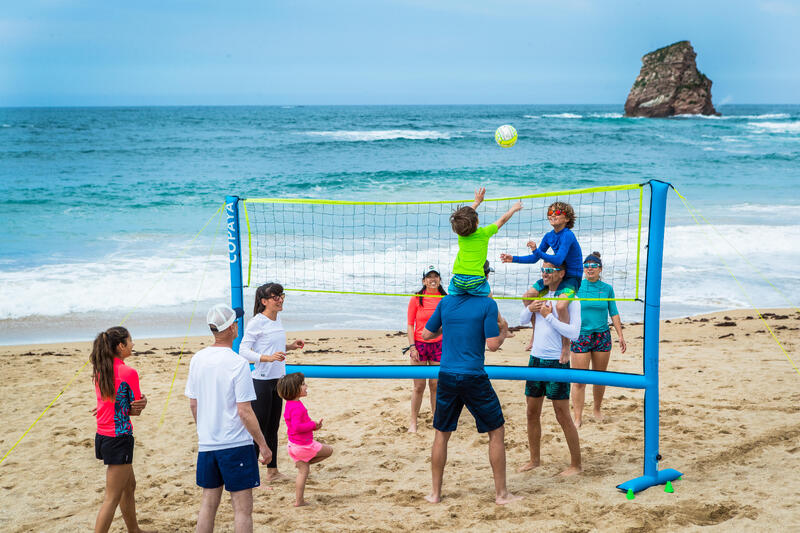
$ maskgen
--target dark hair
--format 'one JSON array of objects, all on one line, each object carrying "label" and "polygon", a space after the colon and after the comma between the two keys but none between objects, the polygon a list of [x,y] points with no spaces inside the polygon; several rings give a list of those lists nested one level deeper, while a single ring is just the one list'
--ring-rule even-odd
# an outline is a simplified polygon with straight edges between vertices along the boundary
[{"label": "dark hair", "polygon": [[93,368],[92,375],[93,382],[97,385],[100,391],[102,400],[115,400],[114,358],[117,356],[117,347],[121,344],[125,344],[130,337],[128,330],[120,325],[109,329],[97,335],[94,341],[90,359]]},{"label": "dark hair", "polygon": [[271,297],[282,294],[284,291],[283,287],[278,283],[269,282],[258,287],[255,294],[254,313],[253,311],[254,316],[264,311],[265,307],[261,302],[262,299]]},{"label": "dark hair", "polygon": [[[441,283],[441,276],[434,270],[430,270],[423,278],[423,285],[421,289],[415,293],[421,295],[425,293],[426,285],[425,287],[424,281],[431,272],[435,272],[440,278],[440,282],[437,288],[440,295],[446,296],[447,294]],[[420,307],[423,305],[423,296],[418,297]]]},{"label": "dark hair", "polygon": [[451,214],[450,219],[451,226],[454,232],[461,236],[466,237],[477,231],[479,221],[477,213],[471,206],[464,206],[457,209]]},{"label": "dark hair", "polygon": [[575,215],[574,210],[571,205],[565,202],[557,201],[549,205],[548,211],[551,209],[556,209],[565,211],[565,215],[567,219],[566,228],[573,229],[575,220]]},{"label": "dark hair", "polygon": [[303,385],[305,379],[304,374],[300,372],[287,374],[279,379],[276,385],[276,389],[279,396],[285,400],[289,401],[299,399],[302,383]]}]

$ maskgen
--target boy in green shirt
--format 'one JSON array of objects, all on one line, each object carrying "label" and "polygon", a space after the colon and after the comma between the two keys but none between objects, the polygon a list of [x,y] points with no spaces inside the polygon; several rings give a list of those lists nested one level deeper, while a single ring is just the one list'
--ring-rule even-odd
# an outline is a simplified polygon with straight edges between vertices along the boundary
[{"label": "boy in green shirt", "polygon": [[[517,201],[513,206],[494,223],[483,227],[478,227],[479,221],[476,209],[483,202],[485,194],[485,188],[481,187],[475,191],[475,198],[472,205],[459,208],[451,214],[450,221],[453,231],[459,235],[458,240],[459,249],[453,267],[453,275],[448,290],[449,295],[459,295],[468,294],[476,296],[489,296],[491,291],[484,272],[484,264],[487,260],[488,246],[489,239],[518,211],[523,207],[521,201]],[[507,322],[498,315],[501,333],[504,337],[510,335]]]}]

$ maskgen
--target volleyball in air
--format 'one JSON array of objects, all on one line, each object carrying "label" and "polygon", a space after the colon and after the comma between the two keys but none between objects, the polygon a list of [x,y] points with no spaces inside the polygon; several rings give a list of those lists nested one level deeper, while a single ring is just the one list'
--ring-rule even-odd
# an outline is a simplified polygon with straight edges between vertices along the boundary
[{"label": "volleyball in air", "polygon": [[495,133],[495,139],[497,143],[502,147],[507,148],[512,147],[516,143],[517,139],[517,130],[513,126],[509,125],[503,125],[498,127]]}]

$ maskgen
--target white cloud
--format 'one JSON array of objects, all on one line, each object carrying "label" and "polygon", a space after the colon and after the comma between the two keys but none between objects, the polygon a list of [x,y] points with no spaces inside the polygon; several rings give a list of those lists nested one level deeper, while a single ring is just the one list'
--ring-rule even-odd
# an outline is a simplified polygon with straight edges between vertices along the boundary
[{"label": "white cloud", "polygon": [[768,1],[764,1],[760,2],[759,6],[762,11],[775,15],[786,16],[797,16],[800,12],[800,8],[795,4],[778,0],[772,0]]}]

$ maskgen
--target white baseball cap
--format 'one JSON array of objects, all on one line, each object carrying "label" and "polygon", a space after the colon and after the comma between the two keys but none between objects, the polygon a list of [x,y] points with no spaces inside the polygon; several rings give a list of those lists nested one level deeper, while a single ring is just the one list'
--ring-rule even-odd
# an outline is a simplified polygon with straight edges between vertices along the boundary
[{"label": "white baseball cap", "polygon": [[438,275],[440,275],[440,272],[438,268],[434,265],[428,265],[423,271],[423,278],[425,278],[429,273],[434,272]]},{"label": "white baseball cap", "polygon": [[225,304],[216,304],[207,312],[207,322],[210,326],[214,326],[218,332],[222,332],[232,325],[236,319],[241,317],[245,314],[242,308],[233,309],[229,306]]}]

